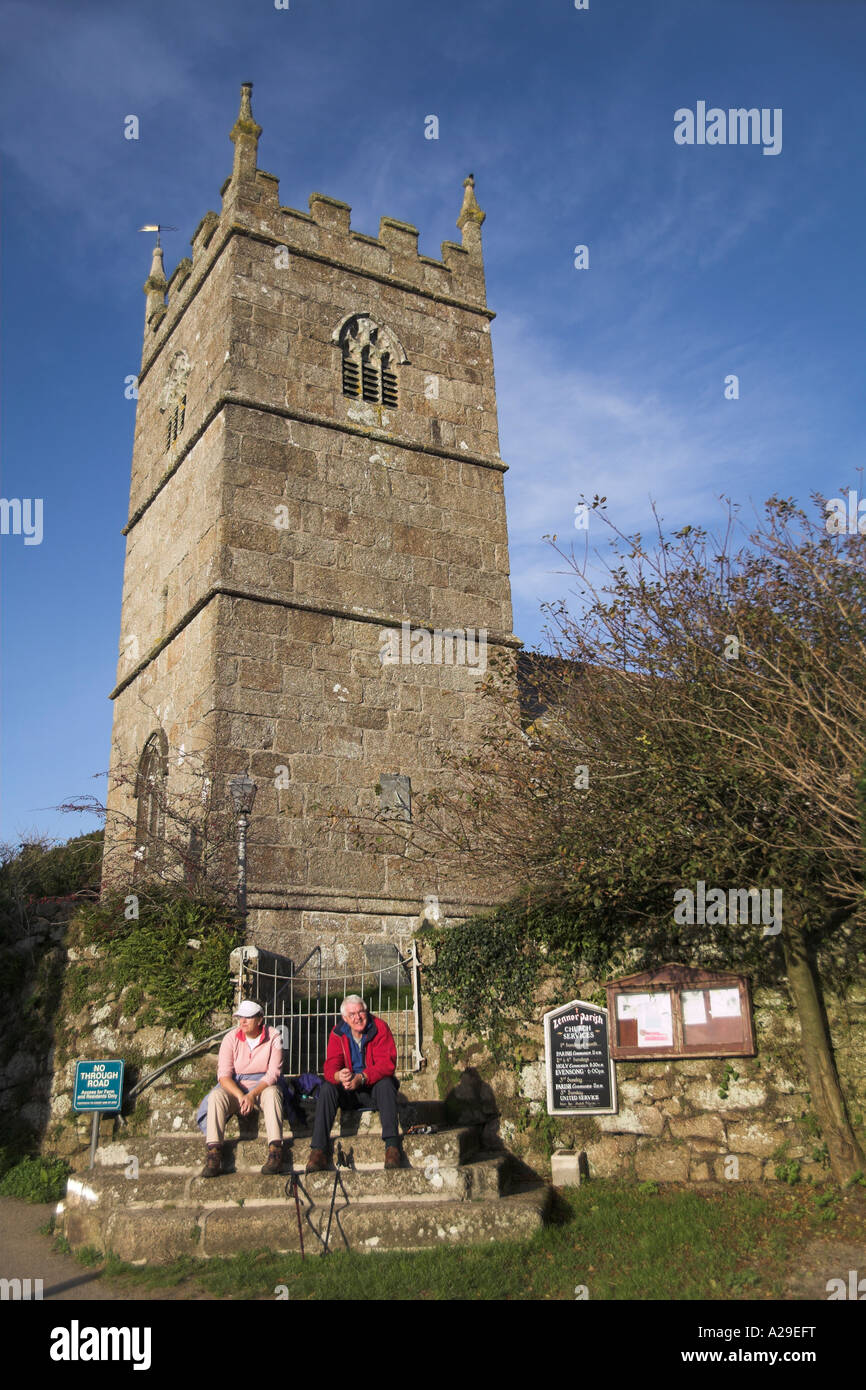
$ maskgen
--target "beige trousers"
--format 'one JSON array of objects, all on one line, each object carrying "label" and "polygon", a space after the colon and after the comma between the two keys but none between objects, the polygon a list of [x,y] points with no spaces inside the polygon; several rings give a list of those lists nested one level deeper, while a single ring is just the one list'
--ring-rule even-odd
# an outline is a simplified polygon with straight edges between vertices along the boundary
[{"label": "beige trousers", "polygon": [[[220,1086],[210,1097],[208,1104],[207,1123],[207,1143],[222,1143],[224,1139],[226,1121],[230,1115],[239,1113],[240,1103],[238,1098]],[[283,1094],[277,1086],[269,1086],[255,1099],[264,1116],[268,1143],[282,1140],[283,1112]]]}]

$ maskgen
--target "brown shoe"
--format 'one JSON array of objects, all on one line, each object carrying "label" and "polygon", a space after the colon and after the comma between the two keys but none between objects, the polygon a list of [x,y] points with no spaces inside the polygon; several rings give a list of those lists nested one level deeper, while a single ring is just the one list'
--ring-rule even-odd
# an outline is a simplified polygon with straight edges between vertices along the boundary
[{"label": "brown shoe", "polygon": [[385,1150],[384,1169],[399,1169],[402,1165],[402,1157],[399,1147],[392,1145],[388,1145]]},{"label": "brown shoe", "polygon": [[283,1149],[282,1140],[278,1141],[273,1141],[269,1143],[267,1160],[260,1170],[263,1175],[270,1175],[279,1174],[281,1170],[283,1159]]},{"label": "brown shoe", "polygon": [[328,1159],[326,1153],[320,1149],[312,1148],[310,1152],[309,1158],[306,1165],[306,1173],[321,1171],[326,1171],[328,1167]]},{"label": "brown shoe", "polygon": [[206,1164],[200,1175],[203,1178],[214,1178],[218,1176],[222,1173],[222,1143],[208,1144],[207,1151]]}]

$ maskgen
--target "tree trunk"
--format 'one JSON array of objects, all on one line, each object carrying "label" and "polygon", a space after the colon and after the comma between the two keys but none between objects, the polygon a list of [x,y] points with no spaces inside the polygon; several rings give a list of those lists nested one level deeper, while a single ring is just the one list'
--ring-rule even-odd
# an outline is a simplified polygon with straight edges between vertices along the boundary
[{"label": "tree trunk", "polygon": [[852,1129],[834,1061],[832,1048],[818,994],[815,977],[800,924],[787,921],[784,928],[782,940],[790,994],[799,1018],[804,1059],[813,1107],[828,1151],[832,1172],[838,1182],[845,1183],[857,1174],[866,1172],[866,1157]]}]

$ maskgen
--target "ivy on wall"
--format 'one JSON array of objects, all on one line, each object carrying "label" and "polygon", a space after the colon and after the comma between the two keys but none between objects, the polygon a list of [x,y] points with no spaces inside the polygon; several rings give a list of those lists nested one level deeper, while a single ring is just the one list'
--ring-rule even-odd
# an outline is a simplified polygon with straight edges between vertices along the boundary
[{"label": "ivy on wall", "polygon": [[461,1027],[483,1040],[497,1061],[516,1053],[515,1025],[538,1020],[537,994],[545,976],[556,975],[566,988],[590,971],[598,978],[613,964],[613,939],[582,940],[575,930],[574,914],[560,904],[528,906],[521,900],[455,925],[423,928],[420,941],[435,953],[435,962],[425,970],[425,980],[435,1015],[455,1011]]},{"label": "ivy on wall", "polygon": [[[127,1007],[147,1001],[150,1022],[204,1037],[210,1029],[210,1015],[216,1011],[229,1011],[232,1003],[232,983],[228,966],[230,952],[244,941],[243,918],[219,897],[183,895],[175,885],[153,884],[133,896],[118,892],[106,895],[101,902],[82,907],[72,926],[80,945],[96,945],[101,953],[97,975],[101,986],[119,991],[129,985],[135,1000],[128,999]],[[130,918],[125,914],[133,909],[138,915]]]}]

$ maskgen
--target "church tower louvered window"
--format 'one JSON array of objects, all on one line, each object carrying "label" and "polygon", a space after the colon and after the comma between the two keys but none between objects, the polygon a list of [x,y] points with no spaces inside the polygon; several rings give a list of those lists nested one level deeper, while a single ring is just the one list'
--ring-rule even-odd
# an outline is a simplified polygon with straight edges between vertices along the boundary
[{"label": "church tower louvered window", "polygon": [[164,418],[165,426],[165,450],[170,449],[184,429],[187,400],[187,382],[191,368],[187,353],[181,349],[174,357],[160,399],[160,411]]},{"label": "church tower louvered window", "polygon": [[362,400],[370,404],[396,409],[399,403],[397,366],[406,362],[406,356],[396,337],[386,328],[378,324],[365,312],[345,319],[332,336],[342,350],[342,389],[344,396]]},{"label": "church tower louvered window", "polygon": [[169,448],[183,428],[185,418],[186,396],[184,393],[177,401],[168,417],[166,439],[166,448]]}]

